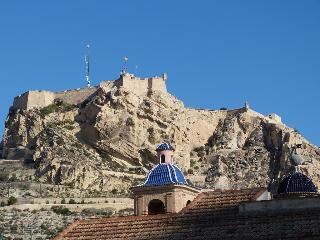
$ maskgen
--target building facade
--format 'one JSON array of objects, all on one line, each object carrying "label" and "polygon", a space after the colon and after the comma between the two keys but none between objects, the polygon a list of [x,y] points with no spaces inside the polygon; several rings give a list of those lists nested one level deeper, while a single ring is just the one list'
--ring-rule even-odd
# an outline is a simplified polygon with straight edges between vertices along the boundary
[{"label": "building facade", "polygon": [[144,183],[144,184],[131,188],[134,198],[134,211],[136,216],[145,215],[149,215],[169,213],[176,213],[180,211],[185,207],[199,194],[200,190],[188,185],[183,173],[173,162],[173,155],[174,149],[170,143],[165,142],[158,145],[156,149],[157,154],[157,158],[159,162],[149,173]]}]

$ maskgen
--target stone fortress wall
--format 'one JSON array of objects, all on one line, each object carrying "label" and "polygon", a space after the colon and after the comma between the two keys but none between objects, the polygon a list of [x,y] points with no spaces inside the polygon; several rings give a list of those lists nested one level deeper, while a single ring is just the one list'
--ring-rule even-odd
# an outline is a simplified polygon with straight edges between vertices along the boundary
[{"label": "stone fortress wall", "polygon": [[[26,92],[14,98],[13,106],[11,107],[15,110],[20,109],[28,110],[36,108],[42,108],[53,104],[56,100],[60,100],[66,103],[75,105],[81,103],[95,93],[98,88],[95,86],[86,88],[71,90],[61,92],[39,91],[38,90]],[[162,74],[159,78],[158,76],[149,78],[140,78],[128,73],[122,73],[119,79],[111,81],[102,81],[99,85],[99,87],[103,87],[111,89],[113,86],[119,87],[123,87],[129,89],[134,92],[138,94],[145,94],[149,91],[160,91],[167,92],[166,86],[167,74]]]},{"label": "stone fortress wall", "polygon": [[[23,109],[27,110],[37,108],[42,108],[53,104],[55,100],[60,100],[68,104],[76,105],[81,103],[95,93],[98,88],[99,87],[110,90],[114,87],[122,87],[128,89],[133,92],[137,94],[142,95],[147,94],[148,91],[161,91],[165,93],[167,92],[166,85],[167,76],[164,72],[160,77],[158,76],[147,78],[141,78],[129,73],[122,73],[117,80],[110,80],[102,81],[98,86],[72,90],[63,91],[63,92],[37,91],[29,91],[21,95],[14,98],[13,109]],[[271,113],[266,116],[254,111],[247,106],[243,108],[261,117],[265,117],[271,122],[277,124],[282,123],[281,117],[274,113]],[[242,110],[240,109],[234,109],[234,111]]]},{"label": "stone fortress wall", "polygon": [[[28,110],[36,108],[42,108],[53,104],[55,100],[60,100],[66,103],[75,105],[81,103],[95,93],[99,86],[106,89],[111,89],[115,87],[122,87],[128,89],[133,92],[137,94],[142,95],[147,94],[148,91],[160,91],[166,93],[167,91],[166,84],[167,76],[165,73],[160,76],[151,77],[147,78],[141,78],[129,73],[122,73],[117,80],[106,80],[101,82],[98,86],[72,90],[63,91],[63,92],[37,91],[29,91],[18,96],[14,98],[13,109],[23,109]],[[248,105],[243,108],[261,117],[265,117],[271,122],[277,124],[282,124],[281,117],[274,113],[269,114],[265,116],[250,109]],[[241,109],[233,109],[237,111]],[[207,111],[210,109],[206,109]]]},{"label": "stone fortress wall", "polygon": [[87,87],[89,88],[85,88],[76,90],[72,90],[61,92],[55,93],[55,99],[58,99],[66,103],[75,105],[81,103],[93,94],[95,93],[98,88],[96,87]]},{"label": "stone fortress wall", "polygon": [[80,103],[86,99],[97,90],[96,86],[91,88],[87,88],[67,91],[55,93],[54,92],[37,90],[33,91],[29,91],[25,93],[14,98],[13,109],[21,109],[28,110],[36,108],[42,108],[53,104],[55,100],[61,100],[66,103],[71,104],[76,104]]},{"label": "stone fortress wall", "polygon": [[39,108],[50,105],[54,100],[54,94],[53,92],[45,91],[29,91],[27,92],[14,98],[13,107],[15,109],[26,109]]},{"label": "stone fortress wall", "polygon": [[131,74],[126,73],[126,74],[121,75],[119,82],[120,86],[130,89],[134,92],[138,94],[145,94],[149,91],[156,91],[154,90],[160,91],[167,92],[166,86],[167,74],[162,74],[159,78],[158,76],[150,78],[139,78]]}]

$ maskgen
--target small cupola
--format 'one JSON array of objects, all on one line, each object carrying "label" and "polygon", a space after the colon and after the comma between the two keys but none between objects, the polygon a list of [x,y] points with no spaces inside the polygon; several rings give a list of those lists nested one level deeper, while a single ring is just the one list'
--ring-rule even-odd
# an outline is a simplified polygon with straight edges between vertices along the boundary
[{"label": "small cupola", "polygon": [[159,163],[167,163],[172,164],[173,162],[173,154],[174,150],[175,150],[171,144],[167,142],[162,142],[164,143],[159,144],[156,149],[157,155],[157,157],[159,161]]}]

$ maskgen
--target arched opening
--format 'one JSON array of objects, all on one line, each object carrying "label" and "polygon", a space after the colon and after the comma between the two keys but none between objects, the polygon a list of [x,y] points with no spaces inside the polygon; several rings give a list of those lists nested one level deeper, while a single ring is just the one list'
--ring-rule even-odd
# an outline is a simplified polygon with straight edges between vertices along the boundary
[{"label": "arched opening", "polygon": [[164,204],[161,200],[157,199],[153,199],[155,200],[151,200],[148,205],[148,215],[162,214],[165,213],[165,208]]},{"label": "arched opening", "polygon": [[186,204],[187,207],[191,202],[191,200],[188,200]]},{"label": "arched opening", "polygon": [[165,155],[161,155],[160,157],[161,163],[165,163]]}]

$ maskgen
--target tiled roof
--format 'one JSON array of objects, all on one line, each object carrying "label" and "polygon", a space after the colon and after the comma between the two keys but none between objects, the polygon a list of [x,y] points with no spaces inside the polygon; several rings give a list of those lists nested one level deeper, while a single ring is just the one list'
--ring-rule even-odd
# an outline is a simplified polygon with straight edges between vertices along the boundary
[{"label": "tiled roof", "polygon": [[144,184],[146,186],[155,186],[171,184],[186,184],[186,181],[184,176],[182,172],[178,167],[173,164],[165,163],[161,163],[156,166],[150,171]]},{"label": "tiled roof", "polygon": [[255,200],[264,189],[247,189],[245,190],[215,191],[211,191],[200,193],[196,199],[179,213],[148,216],[115,217],[107,218],[82,220],[72,224],[55,238],[55,240],[72,240],[111,239],[123,239],[130,240],[135,239],[144,240],[148,239],[157,240],[162,240],[166,239],[170,240],[187,239],[201,240],[208,239],[310,239],[320,239],[320,210],[303,210],[280,212],[239,213],[238,207],[241,203]]},{"label": "tiled roof", "polygon": [[156,149],[156,151],[170,150],[174,151],[174,148],[171,144],[167,142],[162,142],[164,143],[159,144]]},{"label": "tiled roof", "polygon": [[295,193],[299,192],[303,193],[304,192],[308,192],[317,193],[317,188],[309,177],[299,172],[295,172],[295,173],[289,175],[282,180],[279,186],[278,191],[279,194],[290,193]]}]

